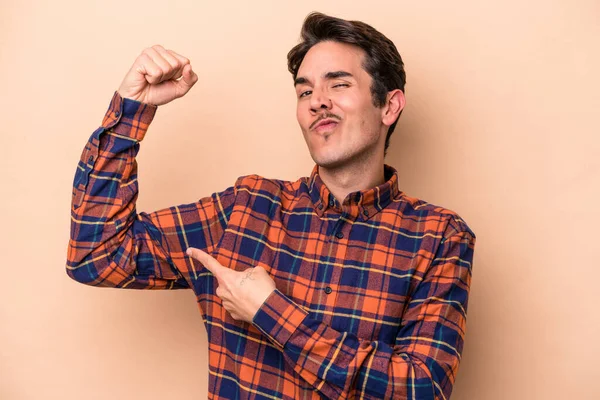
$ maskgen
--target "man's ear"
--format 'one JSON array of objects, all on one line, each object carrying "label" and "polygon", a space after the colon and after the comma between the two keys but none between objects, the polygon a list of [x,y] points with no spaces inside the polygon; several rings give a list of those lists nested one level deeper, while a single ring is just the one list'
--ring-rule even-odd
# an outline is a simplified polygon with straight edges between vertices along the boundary
[{"label": "man's ear", "polygon": [[389,92],[386,99],[386,103],[382,109],[382,121],[386,126],[390,126],[397,120],[400,113],[404,107],[406,102],[405,97],[403,91],[399,89],[394,90]]}]

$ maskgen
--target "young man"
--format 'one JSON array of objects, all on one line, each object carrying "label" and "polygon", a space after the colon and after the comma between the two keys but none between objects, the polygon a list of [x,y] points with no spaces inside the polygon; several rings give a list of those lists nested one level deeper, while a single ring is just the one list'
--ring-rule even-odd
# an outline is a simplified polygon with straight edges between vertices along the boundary
[{"label": "young man", "polygon": [[101,126],[93,133],[83,152],[74,180],[71,238],[68,251],[67,272],[73,279],[89,285],[136,289],[193,289],[209,334],[209,397],[224,399],[390,398],[415,399],[449,399],[462,352],[475,234],[456,213],[409,196],[399,190],[397,172],[383,162],[390,136],[405,103],[403,63],[393,43],[369,25],[313,13],[306,18],[302,30],[302,42],[292,49],[287,57],[297,96],[297,118],[315,165],[310,176],[291,182],[251,175],[239,177],[233,186],[192,203],[149,213],[136,213],[135,204],[138,192],[136,154],[158,107],[186,94],[198,79],[186,57],[157,45],[142,52],[114,95]]}]

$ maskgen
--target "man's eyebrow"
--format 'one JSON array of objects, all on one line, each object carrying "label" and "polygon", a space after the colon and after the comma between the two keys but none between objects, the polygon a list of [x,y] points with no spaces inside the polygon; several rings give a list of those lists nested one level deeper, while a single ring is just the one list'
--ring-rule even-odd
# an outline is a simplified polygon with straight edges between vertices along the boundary
[{"label": "man's eyebrow", "polygon": [[342,77],[352,77],[354,76],[350,73],[345,71],[340,70],[340,71],[329,72],[325,74],[324,78],[327,79],[334,79]]},{"label": "man's eyebrow", "polygon": [[297,77],[294,82],[294,86],[300,85],[301,84],[305,84],[309,83],[308,79],[307,79],[303,77]]},{"label": "man's eyebrow", "polygon": [[[323,75],[324,78],[329,80],[330,79],[334,79],[344,77],[353,77],[353,76],[350,72],[340,70],[340,71],[327,72],[327,73]],[[297,77],[294,82],[294,86],[296,86],[302,84],[311,84],[310,80],[304,77]]]}]

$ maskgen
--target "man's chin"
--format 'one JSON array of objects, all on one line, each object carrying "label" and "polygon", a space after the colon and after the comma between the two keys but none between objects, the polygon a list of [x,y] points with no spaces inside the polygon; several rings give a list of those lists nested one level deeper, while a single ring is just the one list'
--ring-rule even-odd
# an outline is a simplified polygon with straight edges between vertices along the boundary
[{"label": "man's chin", "polygon": [[312,156],[314,162],[321,168],[328,169],[336,169],[341,167],[345,164],[347,160],[343,157],[339,155],[331,155],[323,156],[325,155],[316,156]]}]

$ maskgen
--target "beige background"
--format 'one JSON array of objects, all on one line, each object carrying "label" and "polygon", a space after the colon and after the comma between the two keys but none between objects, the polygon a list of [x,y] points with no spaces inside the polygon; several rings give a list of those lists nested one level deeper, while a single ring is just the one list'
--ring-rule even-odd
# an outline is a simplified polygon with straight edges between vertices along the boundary
[{"label": "beige background", "polygon": [[230,185],[240,175],[254,173],[291,180],[309,174],[313,165],[295,119],[295,96],[284,56],[297,41],[302,20],[309,11],[316,10],[372,24],[395,41],[406,63],[408,104],[392,140],[387,162],[399,169],[402,191],[454,210],[463,216],[478,236],[465,349],[453,399],[599,399],[600,336],[598,230],[600,223],[600,146],[598,117],[600,104],[600,4],[597,0],[475,1],[306,2],[156,1],[0,1],[0,107],[2,151],[0,337],[0,399],[200,399],[206,397],[207,357],[205,332],[192,292],[148,292],[93,288],[70,281],[64,270],[69,233],[71,186],[80,152],[94,129],[99,125],[114,91],[142,48],[158,43],[188,56],[201,79],[187,97],[160,108],[139,153],[140,192],[138,211],[148,211],[193,201]]}]

